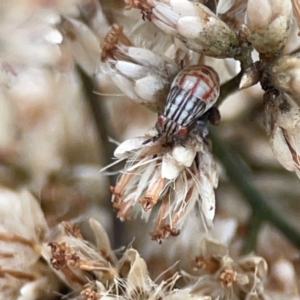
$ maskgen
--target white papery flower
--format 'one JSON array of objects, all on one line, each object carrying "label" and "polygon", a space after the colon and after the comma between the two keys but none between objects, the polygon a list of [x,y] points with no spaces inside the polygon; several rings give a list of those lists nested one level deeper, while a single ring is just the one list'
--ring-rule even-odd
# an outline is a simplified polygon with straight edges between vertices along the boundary
[{"label": "white papery flower", "polygon": [[128,38],[124,35],[122,27],[117,26],[113,26],[106,36],[103,44],[102,55],[102,59],[105,63],[100,65],[101,72],[109,76],[120,90],[132,100],[145,105],[152,110],[157,111],[161,110],[165,103],[165,97],[169,90],[171,82],[180,69],[178,65],[172,60],[167,57],[143,48],[133,47]]},{"label": "white papery flower", "polygon": [[0,298],[5,299],[10,299],[27,300],[43,298],[50,295],[59,288],[59,284],[53,273],[44,263],[41,259],[41,251],[42,243],[48,238],[48,229],[44,215],[37,201],[30,193],[25,190],[17,192],[0,187],[0,275]]},{"label": "white papery flower", "polygon": [[278,92],[278,94],[271,97],[265,97],[265,105],[264,109],[265,119],[265,126],[267,134],[269,138],[272,149],[277,159],[283,167],[290,171],[295,171],[300,178],[300,150],[299,146],[300,134],[300,106],[290,97],[284,93]]},{"label": "white papery flower", "polygon": [[115,277],[115,281],[113,286],[107,287],[97,281],[89,284],[81,293],[86,299],[93,300],[110,300],[114,299],[123,300],[139,300],[143,299],[152,300],[168,299],[169,300],[184,299],[211,300],[212,297],[195,295],[191,293],[191,288],[178,289],[174,289],[176,282],[181,277],[177,272],[167,280],[163,280],[159,283],[154,282],[149,276],[146,262],[135,249],[128,249],[122,258],[119,262],[119,272],[122,277]]},{"label": "white papery flower", "polygon": [[60,225],[58,236],[53,238],[51,242],[43,245],[43,255],[61,279],[73,289],[80,292],[84,287],[92,278],[104,283],[111,281],[117,273],[116,270],[116,263],[117,261],[115,255],[111,249],[110,243],[107,235],[103,227],[96,220],[92,219],[90,221],[90,226],[95,236],[96,246],[84,240],[78,227],[75,225],[66,222]]},{"label": "white papery flower", "polygon": [[136,8],[141,10],[144,18],[152,22],[165,32],[178,38],[190,49],[197,52],[210,56],[219,57],[229,57],[234,56],[233,48],[238,45],[237,36],[232,30],[211,11],[207,7],[200,3],[186,0],[171,0],[163,1],[159,0],[155,1],[151,0],[142,0],[138,1],[130,0],[126,0],[126,9]]},{"label": "white papery flower", "polygon": [[272,65],[270,69],[270,74],[272,78],[272,82],[277,89],[284,92],[293,97],[293,99],[297,101],[298,104],[300,104],[300,57],[299,53],[292,55],[286,55],[282,56],[275,61]]},{"label": "white papery flower", "polygon": [[190,136],[184,146],[177,144],[170,146],[164,145],[159,141],[148,144],[142,144],[155,135],[155,132],[150,132],[144,137],[132,139],[124,142],[115,150],[115,156],[121,160],[126,159],[127,163],[115,187],[110,188],[113,195],[112,202],[121,220],[129,219],[133,215],[141,213],[142,217],[147,220],[154,206],[161,200],[161,205],[154,226],[154,230],[151,234],[152,238],[160,243],[162,238],[166,238],[171,235],[178,235],[190,211],[194,209],[196,203],[198,203],[203,214],[205,223],[210,227],[215,213],[215,197],[214,190],[219,182],[215,162],[204,137],[205,130],[195,127],[191,132]]},{"label": "white papery flower", "polygon": [[267,265],[265,260],[261,257],[251,255],[234,259],[229,256],[227,247],[223,244],[216,240],[203,238],[200,250],[201,254],[195,257],[194,264],[194,269],[199,271],[198,275],[192,277],[196,282],[193,286],[191,292],[201,295],[210,295],[214,299],[223,299],[238,300],[242,298],[245,299],[264,299],[264,294],[262,280],[267,275]]},{"label": "white papery flower", "polygon": [[290,0],[271,0],[261,1],[249,0],[248,3],[247,10],[248,26],[251,32],[249,39],[256,50],[265,57],[273,57],[279,54],[285,45],[290,31],[292,20],[292,5]]}]

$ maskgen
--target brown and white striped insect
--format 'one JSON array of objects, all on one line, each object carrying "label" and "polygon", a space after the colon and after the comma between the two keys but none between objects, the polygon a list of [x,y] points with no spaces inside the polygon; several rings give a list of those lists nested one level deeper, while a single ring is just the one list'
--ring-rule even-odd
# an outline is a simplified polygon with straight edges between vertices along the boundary
[{"label": "brown and white striped insect", "polygon": [[203,65],[196,65],[183,69],[175,78],[172,83],[166,102],[163,113],[159,114],[156,126],[158,133],[154,138],[144,142],[154,141],[164,136],[167,142],[174,140],[183,141],[186,137],[189,130],[198,118],[210,109],[215,103],[218,98],[220,90],[220,83],[218,74],[211,67]]}]

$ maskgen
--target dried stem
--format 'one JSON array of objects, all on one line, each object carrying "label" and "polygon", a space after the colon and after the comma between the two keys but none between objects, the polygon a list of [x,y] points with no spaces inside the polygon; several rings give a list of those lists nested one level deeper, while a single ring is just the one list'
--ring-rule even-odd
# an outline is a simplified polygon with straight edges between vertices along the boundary
[{"label": "dried stem", "polygon": [[223,84],[222,84],[220,92],[220,95],[217,101],[217,106],[218,106],[230,95],[239,90],[236,88],[239,86],[243,73],[243,71],[242,71],[236,75],[231,79]]},{"label": "dried stem", "polygon": [[252,183],[250,178],[243,171],[243,164],[223,140],[220,139],[214,130],[210,130],[210,137],[212,141],[214,153],[221,162],[226,170],[228,176],[232,182],[249,203],[253,211],[253,216],[256,216],[250,219],[251,223],[251,226],[249,230],[250,234],[246,238],[244,249],[248,253],[255,249],[257,234],[258,234],[260,225],[265,221],[272,223],[290,242],[300,249],[300,233],[291,226],[279,213],[269,205],[265,197],[262,196]]},{"label": "dried stem", "polygon": [[253,212],[251,216],[248,221],[248,229],[246,238],[243,245],[242,254],[246,254],[250,253],[255,250],[255,247],[257,239],[261,226],[262,225],[264,221],[264,217],[256,210],[255,212],[253,209]]},{"label": "dried stem", "polygon": [[[109,123],[108,119],[109,115],[103,102],[94,92],[96,85],[93,79],[89,76],[78,66],[77,68],[83,85],[83,89],[87,100],[91,110],[92,115],[94,119],[98,135],[99,142],[101,143],[104,153],[104,164],[109,165],[112,161],[114,154],[115,146],[109,141],[109,137],[113,138],[115,136],[112,128],[108,125]],[[122,246],[123,227],[121,222],[116,218],[114,218],[114,247],[118,247]],[[110,186],[114,186],[117,179],[113,176],[109,177],[110,182]],[[110,206],[110,198],[108,201]]]}]

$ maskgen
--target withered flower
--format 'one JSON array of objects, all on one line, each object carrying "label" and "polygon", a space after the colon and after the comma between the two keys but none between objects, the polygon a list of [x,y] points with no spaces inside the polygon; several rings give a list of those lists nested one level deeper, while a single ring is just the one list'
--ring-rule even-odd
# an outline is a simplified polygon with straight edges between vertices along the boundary
[{"label": "withered flower", "polygon": [[150,109],[156,112],[161,110],[164,105],[166,95],[170,87],[171,82],[180,69],[178,65],[172,60],[165,56],[156,53],[147,49],[134,47],[123,32],[122,27],[115,25],[111,29],[107,34],[104,41],[101,56],[104,63],[100,64],[101,72],[109,76],[119,89],[132,100],[145,105]]},{"label": "withered flower", "polygon": [[277,159],[287,170],[296,172],[299,178],[300,162],[300,151],[299,147],[300,133],[300,109],[298,104],[288,95],[282,92],[277,92],[277,94],[270,94],[265,95],[265,105],[264,109],[265,119],[265,126],[271,145],[273,151]]},{"label": "withered flower", "polygon": [[248,26],[251,32],[250,36],[250,40],[255,49],[265,58],[269,59],[278,56],[285,45],[290,31],[292,19],[292,5],[290,0],[267,0],[258,2],[254,0],[249,0],[247,8]]},{"label": "withered flower", "polygon": [[43,255],[53,268],[60,278],[76,291],[81,291],[91,278],[95,278],[100,282],[106,283],[112,281],[117,273],[116,267],[117,261],[114,253],[111,249],[109,240],[105,231],[101,225],[95,220],[91,218],[90,223],[96,242],[96,246],[83,239],[78,229],[72,226],[68,223],[64,223],[60,225],[60,231],[59,236],[53,239],[50,243],[44,245],[43,250]]},{"label": "withered flower", "polygon": [[128,9],[136,8],[141,10],[144,18],[152,22],[165,32],[178,38],[191,50],[210,56],[219,57],[229,57],[234,56],[233,47],[238,45],[237,35],[209,9],[204,5],[200,3],[186,0],[171,0],[165,1],[159,0],[155,1],[149,0],[142,0],[138,1],[130,0],[125,0],[127,10]]},{"label": "withered flower", "polygon": [[300,105],[300,57],[299,53],[297,53],[293,55],[284,55],[277,59],[272,65],[270,69],[270,73],[274,86],[281,91],[286,93],[292,97]]},{"label": "withered flower", "polygon": [[49,267],[42,261],[41,250],[43,242],[47,241],[49,230],[43,213],[36,199],[27,190],[15,191],[3,188],[0,188],[0,253],[0,298],[5,299],[17,299],[22,300],[43,298],[49,296],[59,288],[59,283],[55,276]]},{"label": "withered flower", "polygon": [[121,160],[126,158],[127,164],[115,187],[111,188],[113,205],[117,212],[118,216],[121,220],[129,219],[133,215],[140,213],[146,221],[156,203],[161,202],[155,223],[154,230],[151,234],[152,238],[160,242],[162,238],[179,234],[181,228],[190,211],[194,209],[196,202],[200,207],[206,224],[210,226],[215,212],[215,199],[214,190],[219,182],[215,162],[209,148],[208,142],[205,137],[208,129],[200,122],[191,132],[185,146],[178,144],[167,146],[158,141],[146,144],[143,143],[155,135],[154,131],[150,132],[144,137],[132,139],[124,142],[115,150],[115,156]]},{"label": "withered flower", "polygon": [[[200,278],[193,286],[192,293],[197,293],[200,295],[210,295],[214,299],[220,298],[223,299],[234,299],[238,300],[242,297],[246,299],[251,299],[251,297],[259,297],[255,299],[263,299],[264,295],[262,280],[266,275],[267,271],[267,265],[264,259],[260,257],[252,255],[247,256],[234,259],[230,257],[226,245],[223,244],[215,240],[204,238],[201,244],[201,251],[200,255],[196,257],[193,263],[194,270],[198,270],[197,273]],[[196,275],[194,279],[198,278]]]}]

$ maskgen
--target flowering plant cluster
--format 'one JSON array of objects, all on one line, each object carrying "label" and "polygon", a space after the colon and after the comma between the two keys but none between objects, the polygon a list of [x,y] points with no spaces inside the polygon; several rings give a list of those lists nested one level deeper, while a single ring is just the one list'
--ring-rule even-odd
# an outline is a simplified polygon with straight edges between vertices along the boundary
[{"label": "flowering plant cluster", "polygon": [[[106,299],[195,299],[204,300],[227,299],[299,299],[299,262],[300,234],[266,199],[270,195],[283,193],[283,183],[274,188],[270,182],[264,193],[259,193],[255,186],[264,183],[263,171],[251,178],[246,156],[239,157],[226,145],[231,136],[246,136],[244,149],[260,160],[273,157],[259,141],[264,139],[257,128],[243,123],[248,113],[261,109],[263,121],[258,120],[277,160],[286,170],[295,172],[300,179],[300,91],[298,86],[300,57],[296,36],[300,22],[300,4],[295,0],[221,0],[217,1],[165,0],[70,0],[65,3],[37,3],[27,0],[19,10],[10,5],[6,10],[11,14],[0,30],[0,39],[6,42],[0,52],[2,62],[0,103],[8,113],[0,127],[0,164],[0,298],[24,300],[53,299],[95,300]],[[23,54],[12,54],[19,42],[10,32],[15,30],[22,39]],[[11,28],[10,20],[21,20],[22,30]],[[286,189],[289,193],[299,182],[293,185],[288,178]],[[247,200],[251,210],[242,202],[235,189]],[[253,99],[260,94],[255,105],[246,102],[247,97]],[[236,90],[241,90],[237,98],[228,99]],[[114,251],[109,236],[112,232],[114,247],[121,247]],[[29,10],[33,14],[29,21],[24,17]],[[13,127],[8,116],[17,116]],[[6,100],[13,102],[13,114]],[[2,127],[10,130],[8,135],[2,132]],[[242,137],[237,148],[244,146]],[[99,137],[99,150],[95,136]]]}]

